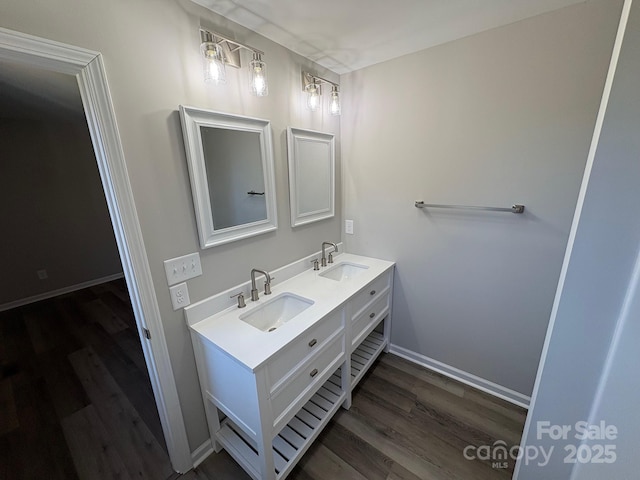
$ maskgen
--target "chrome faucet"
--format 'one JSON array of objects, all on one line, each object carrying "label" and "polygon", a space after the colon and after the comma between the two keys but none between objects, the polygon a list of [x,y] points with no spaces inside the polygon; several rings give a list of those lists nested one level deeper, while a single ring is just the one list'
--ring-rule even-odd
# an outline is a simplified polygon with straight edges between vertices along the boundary
[{"label": "chrome faucet", "polygon": [[271,278],[269,273],[265,271],[257,269],[251,269],[251,300],[256,302],[259,298],[258,291],[256,285],[256,273],[263,274],[265,276],[264,293],[266,296],[271,294],[270,284]]},{"label": "chrome faucet", "polygon": [[[326,267],[328,262],[329,263],[333,263],[333,253],[337,252],[338,248],[336,244],[331,242],[323,242],[322,245],[322,250],[321,265],[322,267]],[[333,252],[329,253],[329,258],[327,263],[327,259],[325,251],[325,246],[328,245],[333,247]]]}]

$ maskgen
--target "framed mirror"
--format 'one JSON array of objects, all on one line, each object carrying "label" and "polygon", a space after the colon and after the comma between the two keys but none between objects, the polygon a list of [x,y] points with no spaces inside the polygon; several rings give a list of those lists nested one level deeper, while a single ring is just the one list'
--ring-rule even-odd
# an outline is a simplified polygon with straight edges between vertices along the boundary
[{"label": "framed mirror", "polygon": [[290,196],[291,212],[291,226],[295,227],[333,217],[335,213],[335,156],[334,135],[320,132],[289,127],[287,133]]},{"label": "framed mirror", "polygon": [[201,248],[207,248],[275,230],[277,226],[272,136],[269,121],[184,106],[179,107]]}]

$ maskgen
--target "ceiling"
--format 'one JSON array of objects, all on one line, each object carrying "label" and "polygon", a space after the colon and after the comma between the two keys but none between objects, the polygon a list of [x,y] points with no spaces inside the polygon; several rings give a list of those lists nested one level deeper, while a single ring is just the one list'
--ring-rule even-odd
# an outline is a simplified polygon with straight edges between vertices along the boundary
[{"label": "ceiling", "polygon": [[[326,0],[319,2],[308,0],[191,0],[302,55],[339,74],[345,73],[400,56],[560,8],[587,0],[396,0],[392,2],[380,0]],[[0,61],[0,118],[40,118],[45,115],[85,118],[76,79],[72,76],[38,69],[17,63]]]},{"label": "ceiling", "polygon": [[296,52],[339,74],[345,73],[397,57],[577,3],[582,3],[587,0],[336,0],[191,0]]}]

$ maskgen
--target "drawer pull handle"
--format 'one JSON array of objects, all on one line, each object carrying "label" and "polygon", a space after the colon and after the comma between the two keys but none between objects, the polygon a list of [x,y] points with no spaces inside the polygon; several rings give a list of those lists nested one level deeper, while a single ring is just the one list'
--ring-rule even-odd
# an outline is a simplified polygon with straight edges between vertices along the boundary
[{"label": "drawer pull handle", "polygon": [[376,291],[377,290],[371,290],[370,293],[370,295],[375,295]]},{"label": "drawer pull handle", "polygon": [[310,373],[311,378],[312,377],[315,377],[317,375],[318,371],[318,370],[314,368]]},{"label": "drawer pull handle", "polygon": [[314,347],[312,346],[316,345],[317,341],[315,338],[308,342],[309,347]]},{"label": "drawer pull handle", "polygon": [[374,318],[376,314],[375,313],[371,313],[369,316],[370,318]]}]

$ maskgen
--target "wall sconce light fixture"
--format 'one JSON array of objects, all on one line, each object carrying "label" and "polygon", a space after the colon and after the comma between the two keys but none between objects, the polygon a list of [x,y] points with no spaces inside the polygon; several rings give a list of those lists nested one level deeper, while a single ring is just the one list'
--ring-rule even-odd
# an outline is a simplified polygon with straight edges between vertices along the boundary
[{"label": "wall sconce light fixture", "polygon": [[331,86],[331,94],[329,108],[330,114],[336,116],[341,114],[341,108],[339,92],[339,85],[330,81],[303,71],[302,74],[302,84],[303,90],[307,95],[307,107],[312,111],[318,110],[321,100],[321,86],[323,83]]},{"label": "wall sconce light fixture", "polygon": [[253,56],[249,64],[250,72],[250,82],[251,92],[257,96],[265,96],[269,93],[266,74],[266,63],[262,60],[263,52],[247,45],[227,38],[217,33],[206,30],[200,28],[201,42],[201,51],[203,58],[203,65],[205,82],[219,84],[226,84],[226,64],[235,68],[241,68],[240,51],[244,49],[250,51]]}]

